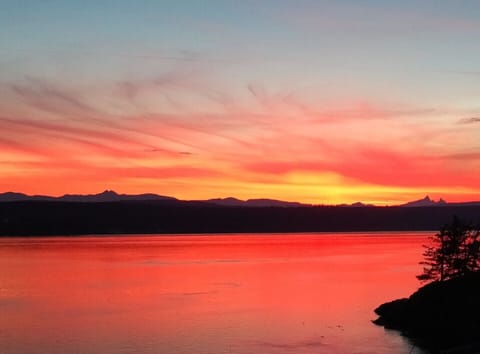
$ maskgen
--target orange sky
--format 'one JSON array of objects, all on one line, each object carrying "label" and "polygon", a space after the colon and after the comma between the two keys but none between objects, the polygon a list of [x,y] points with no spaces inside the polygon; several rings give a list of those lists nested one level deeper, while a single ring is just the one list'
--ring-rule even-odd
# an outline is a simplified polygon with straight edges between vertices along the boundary
[{"label": "orange sky", "polygon": [[[12,7],[0,23],[0,33],[10,34],[0,52],[0,192],[13,191],[35,194],[97,193],[109,188],[121,193],[155,193],[185,199],[201,199],[234,196],[240,198],[271,198],[321,204],[362,202],[380,204],[396,204],[425,197],[455,201],[480,200],[480,108],[478,104],[478,31],[480,23],[471,9],[443,4],[432,9],[422,5],[366,2],[362,7],[325,2],[274,3],[218,5],[205,12],[174,4],[167,12],[183,24],[179,27],[164,12],[146,8],[122,9],[130,5],[120,2],[118,12],[95,2],[78,8],[72,4],[61,7]],[[148,13],[158,20],[145,20]]]},{"label": "orange sky", "polygon": [[[432,119],[429,113],[391,109],[363,101],[329,103],[328,107],[304,106],[292,99],[263,93],[261,99],[252,94],[245,103],[233,101],[228,105],[204,98],[205,104],[172,109],[171,105],[162,102],[130,108],[131,112],[112,112],[115,105],[125,104],[125,97],[116,93],[106,97],[112,101],[108,107],[88,97],[81,101],[74,93],[35,80],[16,87],[0,120],[0,159],[2,163],[0,181],[2,191],[17,191],[34,194],[96,193],[108,188],[124,193],[152,192],[184,199],[198,199],[233,196],[244,199],[265,197],[314,203],[337,203],[361,201],[378,204],[393,204],[419,198],[427,194],[434,198],[442,197],[451,201],[475,200],[480,189],[479,169],[476,153],[466,153],[475,142],[471,124],[455,122],[437,122],[433,128],[420,121],[417,115]],[[86,96],[100,97],[108,93],[108,87],[96,92],[81,92]],[[145,88],[146,95],[155,95],[159,87]],[[151,113],[165,109],[169,113]]]}]

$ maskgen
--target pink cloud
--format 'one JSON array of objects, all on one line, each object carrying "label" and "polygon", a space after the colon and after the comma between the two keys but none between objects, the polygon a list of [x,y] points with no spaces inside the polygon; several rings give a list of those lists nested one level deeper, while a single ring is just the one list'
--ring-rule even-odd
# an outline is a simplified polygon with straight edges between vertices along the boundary
[{"label": "pink cloud", "polygon": [[[110,100],[97,101],[87,92],[75,92],[39,81],[32,80],[29,86],[12,86],[16,93],[31,110],[30,114],[10,112],[7,118],[0,118],[0,146],[11,153],[32,154],[32,161],[9,161],[9,167],[32,171],[30,183],[36,178],[45,178],[45,186],[49,189],[46,176],[82,179],[83,186],[105,183],[131,183],[131,188],[139,188],[142,179],[166,181],[182,179],[191,190],[198,188],[194,180],[210,180],[247,185],[271,184],[279,187],[288,183],[285,176],[292,173],[324,174],[329,173],[343,177],[346,183],[368,184],[399,187],[430,187],[462,186],[466,188],[480,188],[480,184],[475,177],[478,172],[478,153],[463,146],[447,146],[439,144],[444,140],[461,141],[471,133],[457,125],[455,133],[444,126],[438,127],[418,118],[437,114],[435,109],[402,105],[389,105],[362,98],[319,104],[307,103],[294,93],[271,92],[259,83],[245,88],[246,100],[210,87],[200,80],[184,75],[170,74],[151,81],[124,82],[108,96],[114,106],[125,100],[135,103],[135,109],[127,113],[113,114],[114,109],[101,105]],[[144,98],[156,90],[161,97],[170,97],[179,109],[163,111],[163,106],[149,103]],[[41,112],[53,112],[56,119],[47,120]],[[3,185],[15,184],[14,179],[0,178]],[[200,106],[189,104],[189,95],[195,96]],[[29,176],[18,178],[17,185],[28,182]],[[468,166],[473,173],[463,173]]]}]

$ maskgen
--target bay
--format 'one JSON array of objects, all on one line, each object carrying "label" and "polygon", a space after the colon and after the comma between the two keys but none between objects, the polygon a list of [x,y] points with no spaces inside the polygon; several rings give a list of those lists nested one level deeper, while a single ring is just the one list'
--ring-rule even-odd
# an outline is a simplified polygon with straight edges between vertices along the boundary
[{"label": "bay", "polygon": [[376,317],[372,309],[384,302],[409,295],[420,286],[415,277],[421,270],[422,246],[432,233],[383,233],[189,235],[146,235],[37,238],[0,238],[0,352],[12,353],[225,353],[423,353],[397,332],[385,330],[370,323]]}]

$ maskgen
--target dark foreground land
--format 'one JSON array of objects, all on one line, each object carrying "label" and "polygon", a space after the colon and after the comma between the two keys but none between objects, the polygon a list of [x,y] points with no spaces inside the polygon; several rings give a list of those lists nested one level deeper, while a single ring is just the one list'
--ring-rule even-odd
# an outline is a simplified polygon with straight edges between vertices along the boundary
[{"label": "dark foreground land", "polygon": [[383,304],[374,310],[380,317],[374,323],[390,329],[399,330],[406,336],[412,339],[414,343],[434,353],[480,353],[480,272],[442,282],[431,283],[421,288],[408,298],[400,299]]},{"label": "dark foreground land", "polygon": [[411,208],[391,207],[240,207],[222,206],[201,202],[166,201],[127,201],[90,203],[86,202],[32,201],[6,202],[0,203],[0,236],[80,235],[85,234],[177,233],[185,233],[308,232],[393,231],[437,230],[454,215],[477,224],[480,220],[480,206],[415,207]]}]

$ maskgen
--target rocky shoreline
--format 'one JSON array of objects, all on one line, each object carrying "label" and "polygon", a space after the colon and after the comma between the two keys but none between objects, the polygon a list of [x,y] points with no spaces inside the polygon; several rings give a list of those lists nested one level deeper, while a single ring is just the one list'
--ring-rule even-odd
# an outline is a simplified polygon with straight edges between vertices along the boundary
[{"label": "rocky shoreline", "polygon": [[398,330],[404,335],[411,339],[413,343],[434,353],[480,353],[480,272],[475,272],[464,276],[441,282],[437,281],[424,286],[407,298],[400,299],[385,303],[376,308],[375,313],[380,317],[372,322],[388,329]]}]

